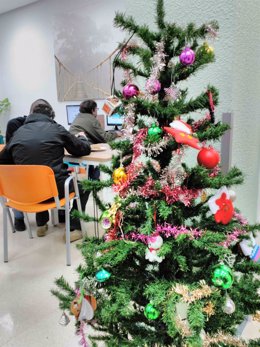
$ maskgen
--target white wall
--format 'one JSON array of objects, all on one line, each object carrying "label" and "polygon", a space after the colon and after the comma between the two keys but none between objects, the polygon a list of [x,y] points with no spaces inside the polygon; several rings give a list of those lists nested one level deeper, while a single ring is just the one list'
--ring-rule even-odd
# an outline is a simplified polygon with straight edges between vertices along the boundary
[{"label": "white wall", "polygon": [[50,103],[55,105],[56,101],[55,72],[54,68],[52,36],[51,20],[47,16],[46,6],[44,2],[39,2],[10,12],[1,16],[0,25],[1,30],[0,38],[1,54],[0,52],[1,73],[3,84],[3,95],[0,97],[8,97],[12,105],[10,114],[13,116],[28,114],[32,101],[38,98],[42,98],[47,99]]},{"label": "white wall", "polygon": [[256,210],[256,218],[260,222],[260,201],[258,197],[260,193],[260,128],[260,62],[259,58],[260,54],[260,43],[259,39],[260,29],[260,10],[259,1],[244,1],[236,1],[235,15],[236,13],[235,40],[233,50],[232,63],[233,67],[232,80],[232,93],[231,97],[232,103],[232,111],[234,115],[233,140],[232,147],[233,155],[232,160],[232,164],[240,168],[245,174],[245,184],[237,187],[237,193],[240,198],[238,203],[246,210],[248,215],[252,217]]},{"label": "white wall", "polygon": [[[245,174],[245,185],[235,188],[238,198],[236,204],[253,223],[257,217],[258,190],[259,182],[259,169],[260,131],[258,94],[260,95],[260,65],[259,60],[260,46],[257,33],[260,34],[260,7],[257,0],[218,0],[199,0],[195,1],[185,0],[165,0],[167,21],[175,21],[181,25],[191,21],[201,24],[216,18],[220,25],[220,32],[219,39],[213,44],[216,56],[216,62],[189,79],[188,84],[194,96],[206,88],[209,83],[214,85],[220,90],[220,103],[215,112],[220,119],[222,112],[232,112],[234,119],[232,151],[232,164],[241,168]],[[39,98],[45,98],[52,104],[56,112],[56,120],[67,127],[65,104],[57,101],[53,44],[52,20],[53,6],[51,0],[43,0],[37,3],[16,10],[0,16],[0,74],[1,78],[0,93],[0,98],[8,97],[12,103],[10,117],[27,114],[32,100]],[[154,28],[154,19],[155,1],[127,0],[127,13],[133,15],[138,23],[145,23]]]}]

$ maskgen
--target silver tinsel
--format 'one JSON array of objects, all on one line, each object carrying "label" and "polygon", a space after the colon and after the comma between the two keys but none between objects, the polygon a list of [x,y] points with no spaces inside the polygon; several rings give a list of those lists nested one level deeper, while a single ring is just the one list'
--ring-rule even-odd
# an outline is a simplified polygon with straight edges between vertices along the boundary
[{"label": "silver tinsel", "polygon": [[152,69],[150,78],[158,79],[160,74],[160,71],[163,71],[165,67],[165,59],[166,55],[164,52],[164,42],[158,42],[156,45],[156,52],[152,59],[153,63],[153,67]]},{"label": "silver tinsel", "polygon": [[168,184],[172,185],[173,187],[177,187],[182,185],[183,182],[186,177],[186,173],[181,163],[181,162],[183,154],[181,151],[178,155],[174,150],[172,158],[168,166],[168,167],[165,168],[161,177],[161,182],[162,182],[167,185]]},{"label": "silver tinsel", "polygon": [[144,124],[147,128],[151,127],[154,124],[158,124],[158,122],[156,118],[155,117],[151,117],[146,115],[142,115],[138,114],[137,117],[137,122],[139,121]]},{"label": "silver tinsel", "polygon": [[166,55],[164,51],[164,43],[162,40],[161,42],[157,42],[155,46],[156,46],[156,53],[153,60],[154,61],[154,65],[157,66],[159,71],[163,71],[165,66],[165,61]]},{"label": "silver tinsel", "polygon": [[217,25],[214,21],[210,23],[206,26],[206,30],[208,38],[212,39],[216,39],[218,35],[218,30]]},{"label": "silver tinsel", "polygon": [[135,117],[135,106],[133,103],[129,103],[129,104],[125,106],[125,115],[123,127],[124,136],[130,138],[132,137],[133,127],[134,129]]},{"label": "silver tinsel", "polygon": [[166,94],[165,98],[168,100],[172,100],[174,101],[178,99],[181,95],[181,93],[179,89],[173,84],[169,87],[168,88],[164,88],[164,90]]},{"label": "silver tinsel", "polygon": [[234,262],[235,264],[236,256],[235,254],[226,254],[223,259],[223,262],[228,266],[231,268],[233,268]]},{"label": "silver tinsel", "polygon": [[141,146],[142,153],[147,153],[148,156],[157,155],[158,155],[162,152],[164,148],[166,148],[169,141],[169,138],[165,137],[158,142],[159,143],[148,144],[147,147]]}]

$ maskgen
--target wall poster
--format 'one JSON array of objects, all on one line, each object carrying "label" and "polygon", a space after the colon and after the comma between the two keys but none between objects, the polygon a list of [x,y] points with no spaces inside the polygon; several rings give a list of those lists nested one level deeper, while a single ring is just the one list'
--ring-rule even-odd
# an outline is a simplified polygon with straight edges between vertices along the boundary
[{"label": "wall poster", "polygon": [[[113,27],[113,20],[117,11],[121,12],[125,12],[125,6],[126,0],[115,0],[111,1],[103,0],[64,0],[62,1],[56,0],[51,2],[54,9],[54,47],[58,101],[81,101],[85,99],[94,99],[105,98],[111,94],[111,84],[113,75],[112,66],[112,59],[118,51],[118,43],[124,41],[124,35],[119,28]],[[117,72],[115,79],[118,86],[123,75]]]}]

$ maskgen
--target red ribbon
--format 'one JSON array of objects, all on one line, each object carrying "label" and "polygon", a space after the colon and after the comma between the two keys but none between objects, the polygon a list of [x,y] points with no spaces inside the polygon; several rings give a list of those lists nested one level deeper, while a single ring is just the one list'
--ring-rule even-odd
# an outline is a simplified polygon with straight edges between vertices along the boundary
[{"label": "red ribbon", "polygon": [[157,251],[161,248],[148,248],[150,252],[155,251]]},{"label": "red ribbon", "polygon": [[213,113],[214,111],[214,107],[215,109],[214,105],[213,96],[211,91],[209,89],[207,92],[209,100],[210,108]]}]

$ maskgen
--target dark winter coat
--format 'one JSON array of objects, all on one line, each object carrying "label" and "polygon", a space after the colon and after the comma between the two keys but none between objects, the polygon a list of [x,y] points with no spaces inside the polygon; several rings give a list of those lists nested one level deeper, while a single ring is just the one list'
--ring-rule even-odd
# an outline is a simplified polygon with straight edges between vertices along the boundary
[{"label": "dark winter coat", "polygon": [[43,114],[31,114],[26,119],[23,126],[22,126],[16,131],[8,144],[6,145],[5,150],[0,153],[0,164],[27,164],[46,165],[52,168],[55,174],[56,181],[58,185],[62,185],[68,176],[67,167],[63,162],[64,150],[65,148],[71,155],[78,156],[88,155],[91,151],[89,142],[83,137],[78,138],[71,134],[62,126],[53,121],[51,118]]},{"label": "dark winter coat", "polygon": [[111,132],[107,132],[103,130],[99,122],[95,116],[91,114],[87,113],[79,113],[74,120],[69,129],[69,131],[73,134],[75,134],[82,131],[85,133],[91,144],[101,143],[105,143],[110,141],[116,138],[118,134]]},{"label": "dark winter coat", "polygon": [[16,130],[18,129],[24,124],[27,117],[28,116],[24,116],[20,117],[17,117],[13,119],[9,120],[8,124],[7,122],[6,135],[6,143],[8,143]]}]

